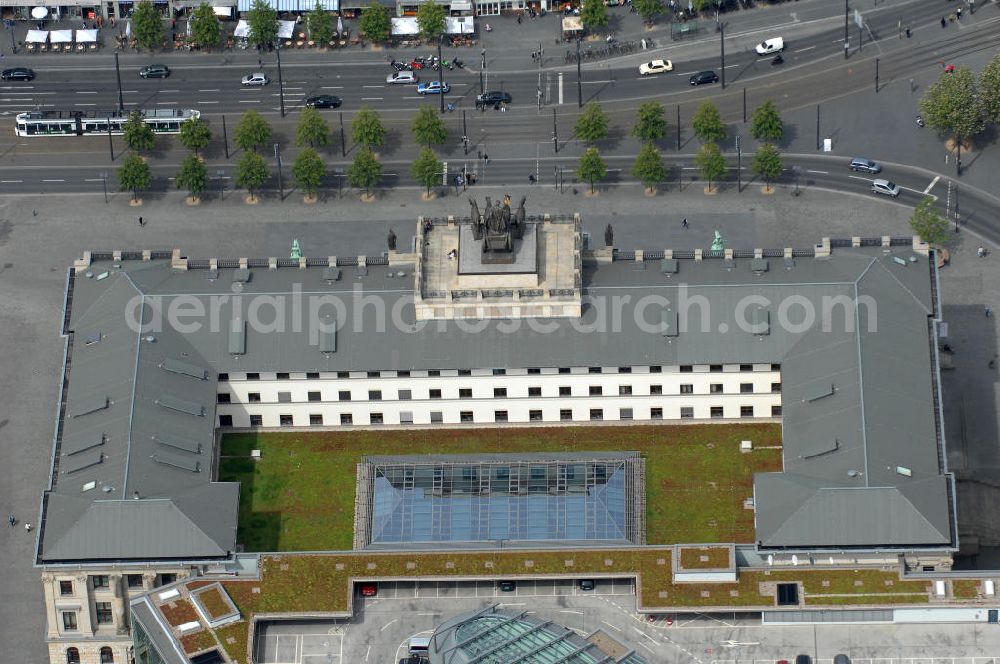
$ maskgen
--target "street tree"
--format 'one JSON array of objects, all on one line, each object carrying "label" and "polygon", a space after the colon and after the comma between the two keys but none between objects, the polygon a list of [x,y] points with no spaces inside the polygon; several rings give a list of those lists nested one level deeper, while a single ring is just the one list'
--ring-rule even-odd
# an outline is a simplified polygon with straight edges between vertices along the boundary
[{"label": "street tree", "polygon": [[603,179],[606,175],[606,167],[597,149],[593,147],[589,147],[581,156],[579,161],[576,175],[578,179],[589,182],[590,186],[590,193],[593,194],[595,182]]},{"label": "street tree", "polygon": [[386,131],[377,112],[367,106],[363,106],[356,114],[351,126],[351,131],[354,142],[369,150],[382,146],[384,142]]},{"label": "street tree", "polygon": [[306,15],[306,25],[308,33],[310,39],[321,45],[325,46],[333,39],[334,25],[332,17],[328,11],[317,1],[314,8]]},{"label": "street tree", "polygon": [[134,200],[138,200],[139,192],[148,188],[152,181],[152,172],[147,162],[139,156],[134,154],[129,154],[123,161],[117,173],[121,191],[132,191]]},{"label": "street tree", "polygon": [[577,121],[574,130],[574,136],[578,139],[590,143],[607,137],[608,133],[608,119],[600,104],[596,102],[588,102],[584,107],[581,115]]},{"label": "street tree", "polygon": [[235,181],[238,186],[246,188],[251,202],[256,200],[255,193],[267,180],[269,176],[267,165],[263,157],[253,151],[246,151],[241,156],[236,166]]},{"label": "street tree", "polygon": [[378,183],[382,173],[382,167],[370,149],[364,148],[358,152],[352,164],[348,169],[347,174],[348,183],[352,186],[365,189],[365,199],[371,199],[371,189]]},{"label": "street tree", "polygon": [[920,109],[927,124],[961,144],[985,130],[983,105],[978,99],[975,79],[970,69],[963,66],[950,73],[943,73],[937,82],[930,85],[920,103]]},{"label": "street tree", "polygon": [[160,13],[149,0],[141,0],[135,7],[131,17],[133,29],[133,33],[139,48],[146,48],[150,49],[161,48],[163,43],[164,25]]},{"label": "street tree", "polygon": [[418,109],[411,123],[411,128],[416,142],[422,146],[439,145],[445,143],[448,133],[444,123],[439,114],[429,105],[423,104]]},{"label": "street tree", "polygon": [[411,173],[415,180],[426,188],[426,197],[430,196],[431,187],[442,181],[443,165],[438,159],[434,152],[428,147],[423,148],[411,167]]},{"label": "street tree", "polygon": [[722,154],[717,144],[710,142],[704,144],[697,153],[695,161],[703,179],[708,182],[708,190],[712,191],[712,183],[720,180],[726,174],[728,167],[725,158]]},{"label": "street tree", "polygon": [[200,117],[185,120],[180,126],[179,141],[196,155],[209,144],[212,134],[207,121]]},{"label": "street tree", "polygon": [[666,135],[667,125],[665,118],[665,108],[658,102],[647,102],[640,105],[637,111],[637,121],[631,130],[632,135],[645,141],[652,141],[661,139]]},{"label": "street tree", "polygon": [[431,1],[427,1],[419,5],[416,18],[421,37],[427,40],[436,40],[444,33],[446,26],[446,14],[443,6]]},{"label": "street tree", "polygon": [[982,104],[984,114],[988,122],[1000,123],[1000,55],[996,55],[986,66],[980,74],[978,88],[979,98]]},{"label": "street tree", "polygon": [[663,0],[634,0],[632,5],[638,13],[647,24],[652,24],[657,16],[663,12],[665,8]]},{"label": "street tree", "polygon": [[944,244],[948,236],[949,224],[936,205],[934,197],[926,196],[915,206],[910,222],[912,230],[925,242],[936,245]]},{"label": "street tree", "polygon": [[314,148],[327,145],[330,140],[328,124],[320,112],[315,108],[306,106],[301,110],[296,132],[295,144],[299,146],[308,146]]},{"label": "street tree", "polygon": [[667,171],[660,153],[652,143],[646,143],[640,150],[638,154],[631,173],[650,191],[654,190],[657,185],[665,180],[667,176]]},{"label": "street tree", "polygon": [[326,167],[319,153],[314,148],[306,148],[299,153],[294,162],[292,171],[296,184],[309,198],[314,199],[326,173]]},{"label": "street tree", "polygon": [[176,185],[178,189],[186,189],[192,198],[198,197],[202,193],[206,191],[208,187],[208,178],[206,166],[203,162],[194,155],[190,155],[182,161],[181,166],[175,178]]},{"label": "street tree", "polygon": [[582,6],[580,12],[581,21],[588,27],[597,28],[602,27],[608,24],[608,18],[607,9],[604,0],[583,0]]},{"label": "street tree", "polygon": [[376,0],[372,0],[371,4],[362,10],[360,21],[360,27],[363,34],[370,40],[374,42],[384,42],[389,38],[391,22],[388,8]]},{"label": "street tree", "polygon": [[278,22],[277,11],[265,0],[253,0],[251,7],[246,13],[246,20],[249,31],[248,40],[254,47],[261,48],[273,43],[277,37],[278,29]]},{"label": "street tree", "polygon": [[271,136],[271,128],[261,114],[255,110],[251,109],[244,112],[235,130],[235,143],[244,151],[255,151],[269,140]]},{"label": "street tree", "polygon": [[754,157],[752,165],[752,170],[755,175],[764,177],[766,190],[770,190],[770,181],[779,176],[783,168],[783,159],[775,146],[769,143],[765,143],[759,148]]},{"label": "street tree", "polygon": [[219,45],[221,38],[221,24],[214,11],[212,6],[203,2],[194,10],[191,20],[191,38],[194,44],[202,48],[211,48]]},{"label": "street tree", "polygon": [[150,125],[145,122],[142,114],[139,110],[135,110],[130,113],[128,120],[123,124],[123,133],[125,141],[129,148],[137,152],[147,152],[152,150],[155,145],[155,135]]},{"label": "street tree", "polygon": [[727,130],[722,120],[717,106],[712,101],[704,101],[696,111],[692,119],[692,127],[696,136],[704,143],[711,142],[717,142],[723,140],[727,134]]},{"label": "street tree", "polygon": [[781,139],[783,135],[783,123],[776,106],[772,100],[766,100],[763,104],[756,109],[752,114],[751,135],[758,140],[777,141]]}]

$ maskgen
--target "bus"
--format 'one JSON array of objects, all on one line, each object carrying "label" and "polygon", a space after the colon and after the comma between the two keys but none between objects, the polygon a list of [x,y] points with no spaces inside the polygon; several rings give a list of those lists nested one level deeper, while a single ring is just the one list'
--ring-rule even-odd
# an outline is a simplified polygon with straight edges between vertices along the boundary
[{"label": "bus", "polygon": [[[131,112],[114,110],[107,111],[87,110],[60,111],[52,110],[36,110],[20,113],[16,117],[16,135],[24,137],[47,136],[76,136],[109,134],[109,126],[112,135],[121,135]],[[179,134],[181,122],[200,117],[200,111],[191,109],[154,109],[137,111],[142,115],[144,122],[152,128],[155,134]]]}]

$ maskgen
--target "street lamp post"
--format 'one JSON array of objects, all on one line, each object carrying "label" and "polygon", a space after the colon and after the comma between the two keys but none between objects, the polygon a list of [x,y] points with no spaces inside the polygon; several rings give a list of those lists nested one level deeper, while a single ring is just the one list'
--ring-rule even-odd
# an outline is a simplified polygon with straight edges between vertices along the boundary
[{"label": "street lamp post", "polygon": [[721,87],[724,91],[726,85],[725,78],[725,60],[724,37],[724,25],[720,23],[719,25],[720,39],[721,67]]},{"label": "street lamp post", "polygon": [[485,94],[485,87],[484,74],[486,67],[486,50],[485,48],[481,50],[481,57],[480,80],[480,94]]},{"label": "street lamp post", "polygon": [[226,159],[230,158],[228,143],[228,138],[226,121],[226,117],[224,114],[222,117],[222,123],[224,143],[225,155]]},{"label": "street lamp post", "polygon": [[340,136],[342,148],[342,157],[346,157],[346,141],[344,124],[343,113],[342,110],[339,114],[340,126]]},{"label": "street lamp post", "polygon": [[273,146],[275,156],[277,163],[277,170],[279,185],[279,193],[280,199],[282,202],[284,198],[283,191],[283,185],[282,168],[280,150],[279,144],[275,143]]},{"label": "street lamp post", "polygon": [[844,56],[846,60],[848,58],[849,46],[849,0],[845,0],[845,12],[844,35]]},{"label": "street lamp post", "polygon": [[120,113],[124,113],[123,94],[119,61],[119,54],[116,50],[115,55],[115,64],[118,88],[118,104]]},{"label": "street lamp post", "polygon": [[466,155],[468,155],[468,148],[469,144],[467,128],[466,110],[463,108],[462,112],[463,132],[462,138],[464,153]]},{"label": "street lamp post", "polygon": [[742,193],[742,183],[741,178],[742,174],[741,159],[741,153],[740,136],[738,133],[735,138],[735,141],[738,159],[737,175],[738,177],[738,193]]},{"label": "street lamp post", "polygon": [[576,54],[577,68],[578,108],[582,108],[582,84],[581,51],[581,38],[579,35],[576,41],[577,50]]},{"label": "street lamp post", "polygon": [[443,75],[444,67],[442,57],[442,44],[444,36],[443,34],[439,35],[437,47],[438,53],[438,74],[440,105],[440,113],[444,113],[445,109],[444,96],[444,88]]},{"label": "street lamp post", "polygon": [[225,171],[220,169],[221,170],[217,170],[217,176],[219,180],[220,184],[220,200],[224,200],[225,178]]},{"label": "street lamp post", "polygon": [[285,106],[283,92],[283,81],[280,57],[281,48],[276,49],[277,61],[277,66],[279,82],[279,91],[280,109],[281,117],[285,117]]},{"label": "street lamp post", "polygon": [[103,187],[105,202],[107,204],[109,203],[107,187],[108,172],[104,172],[100,173],[100,178],[102,179]]},{"label": "street lamp post", "polygon": [[553,106],[553,130],[552,135],[553,139],[554,153],[557,154],[558,152],[558,145],[557,122],[556,110]]}]

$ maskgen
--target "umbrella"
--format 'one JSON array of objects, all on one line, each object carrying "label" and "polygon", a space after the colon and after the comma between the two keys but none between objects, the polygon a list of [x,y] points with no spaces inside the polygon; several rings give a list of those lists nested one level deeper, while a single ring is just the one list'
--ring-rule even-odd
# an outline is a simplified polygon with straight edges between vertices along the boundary
[{"label": "umbrella", "polygon": [[344,29],[342,19],[339,15],[338,17],[337,28],[337,32],[339,33],[343,33]]},{"label": "umbrella", "polygon": [[131,25],[131,19],[128,19],[126,26],[125,33],[126,39],[131,39],[132,32]]},{"label": "umbrella", "polygon": [[32,18],[37,19],[45,19],[48,15],[48,9],[45,7],[39,7],[32,8],[31,13]]}]

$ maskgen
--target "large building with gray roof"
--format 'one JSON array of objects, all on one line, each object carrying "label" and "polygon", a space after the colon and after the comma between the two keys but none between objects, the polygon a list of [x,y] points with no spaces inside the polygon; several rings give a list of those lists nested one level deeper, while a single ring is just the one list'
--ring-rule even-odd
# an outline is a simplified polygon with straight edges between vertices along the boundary
[{"label": "large building with gray roof", "polygon": [[[66,355],[50,485],[44,493],[36,559],[46,580],[50,643],[54,653],[83,636],[126,643],[125,597],[195,568],[223,569],[235,552],[239,485],[215,481],[218,430],[302,427],[461,426],[544,423],[780,420],[783,430],[783,471],[755,476],[753,495],[757,549],[763,553],[874,551],[948,559],[957,544],[953,479],[946,469],[938,381],[937,326],[940,319],[936,268],[926,246],[908,238],[825,242],[807,250],[698,252],[582,250],[578,218],[524,220],[535,229],[513,243],[533,242],[529,269],[470,271],[457,253],[478,250],[453,221],[418,223],[416,253],[389,252],[388,256],[309,259],[191,259],[177,251],[85,255],[69,274],[64,325]],[[112,607],[98,620],[96,616],[95,602]]]}]

